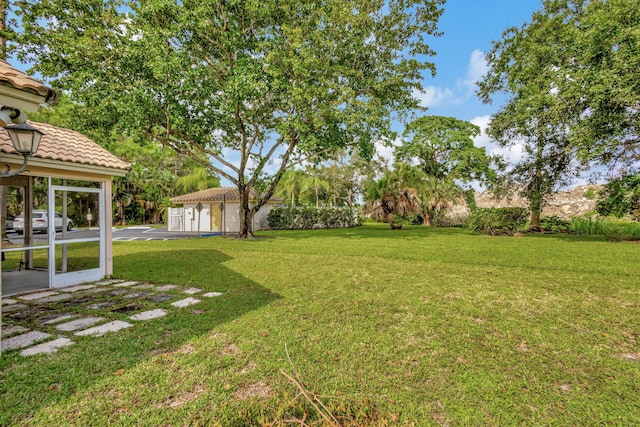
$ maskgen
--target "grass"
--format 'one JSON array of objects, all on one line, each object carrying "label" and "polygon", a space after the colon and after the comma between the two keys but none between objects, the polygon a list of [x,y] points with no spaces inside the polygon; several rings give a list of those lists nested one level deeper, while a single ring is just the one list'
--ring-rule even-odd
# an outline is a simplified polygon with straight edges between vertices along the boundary
[{"label": "grass", "polygon": [[172,309],[169,315],[99,339],[81,337],[76,345],[47,356],[25,358],[8,351],[0,362],[0,425],[150,425],[284,425],[284,420],[310,415],[319,418],[309,402],[297,396],[299,389],[281,371],[301,380],[307,392],[320,396],[331,412],[370,425],[635,425],[640,424],[640,264],[638,243],[608,241],[573,235],[490,237],[458,229],[436,229],[414,226],[396,232],[374,223],[356,229],[264,232],[252,242],[219,237],[168,242],[114,242],[114,269],[118,278],[197,287],[226,294],[186,309]]}]

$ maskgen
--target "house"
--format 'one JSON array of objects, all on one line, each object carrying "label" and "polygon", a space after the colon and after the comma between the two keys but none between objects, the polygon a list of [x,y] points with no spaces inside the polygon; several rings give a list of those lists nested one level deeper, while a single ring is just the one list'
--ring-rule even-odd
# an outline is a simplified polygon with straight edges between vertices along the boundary
[{"label": "house", "polygon": [[[169,231],[174,231],[227,234],[232,233],[238,233],[240,228],[239,214],[240,196],[237,188],[227,187],[212,188],[171,198],[171,202],[175,204],[182,204],[182,208],[169,208]],[[275,207],[282,205],[283,200],[273,196],[254,216],[252,226],[254,231],[268,229],[267,220],[268,213]],[[255,200],[255,195],[252,191],[250,198],[250,206]]]}]

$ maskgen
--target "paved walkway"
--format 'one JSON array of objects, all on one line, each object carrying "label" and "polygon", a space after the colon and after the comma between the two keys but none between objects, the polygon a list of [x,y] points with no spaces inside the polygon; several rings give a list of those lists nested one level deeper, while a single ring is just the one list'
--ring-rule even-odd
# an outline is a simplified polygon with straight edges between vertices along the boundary
[{"label": "paved walkway", "polygon": [[105,280],[99,282],[57,289],[26,293],[2,299],[2,330],[1,345],[2,351],[19,350],[23,356],[54,352],[60,348],[75,344],[74,337],[83,336],[101,337],[106,334],[133,327],[136,323],[150,321],[167,315],[170,310],[176,310],[200,303],[202,298],[210,298],[222,295],[218,292],[205,292],[197,288],[185,288],[175,285],[165,285],[159,286],[133,281]]}]

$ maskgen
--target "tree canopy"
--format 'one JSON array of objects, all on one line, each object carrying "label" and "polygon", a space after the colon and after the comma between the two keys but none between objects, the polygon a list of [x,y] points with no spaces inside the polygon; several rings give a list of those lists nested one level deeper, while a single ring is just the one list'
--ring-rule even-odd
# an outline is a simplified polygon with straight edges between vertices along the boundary
[{"label": "tree canopy", "polygon": [[591,166],[593,162],[609,165],[635,162],[640,151],[637,129],[640,106],[640,76],[629,70],[638,68],[640,57],[640,13],[635,3],[624,0],[544,0],[542,10],[534,13],[530,22],[519,28],[508,28],[487,55],[490,70],[479,86],[479,96],[487,103],[495,93],[506,93],[510,99],[492,119],[488,132],[503,146],[521,145],[526,156],[505,176],[509,182],[522,185],[524,195],[528,197],[532,214],[532,227],[539,227],[543,197]]},{"label": "tree canopy", "polygon": [[[241,195],[241,236],[251,236],[251,217],[273,193],[282,173],[292,164],[348,147],[370,157],[375,140],[389,134],[392,117],[403,119],[419,106],[411,91],[421,88],[423,70],[436,71],[427,59],[432,53],[426,38],[439,35],[436,26],[444,0],[373,0],[343,1],[252,0],[144,1],[90,0],[75,3],[63,0],[39,0],[17,3],[20,22],[12,39],[19,58],[34,62],[36,70],[82,105],[89,125],[126,134],[136,140],[152,139],[192,158],[236,185]],[[265,190],[259,201],[249,207],[249,192],[261,181]]]}]

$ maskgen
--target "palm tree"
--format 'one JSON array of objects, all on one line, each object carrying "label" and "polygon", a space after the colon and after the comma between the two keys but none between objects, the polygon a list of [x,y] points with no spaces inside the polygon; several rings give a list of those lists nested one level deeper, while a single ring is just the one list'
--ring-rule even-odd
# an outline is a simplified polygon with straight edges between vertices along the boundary
[{"label": "palm tree", "polygon": [[423,225],[427,226],[431,226],[433,217],[456,203],[462,194],[462,190],[452,179],[446,178],[439,179],[433,176],[429,176],[422,179],[418,187],[418,191],[420,195],[421,203],[421,208],[423,216]]},{"label": "palm tree", "polygon": [[403,226],[394,222],[394,215],[405,218],[409,215],[416,215],[420,213],[420,205],[416,190],[404,184],[397,179],[392,172],[379,180],[370,182],[365,191],[365,197],[368,202],[365,210],[368,211],[373,219],[379,219],[389,223],[392,229],[398,229]]}]

